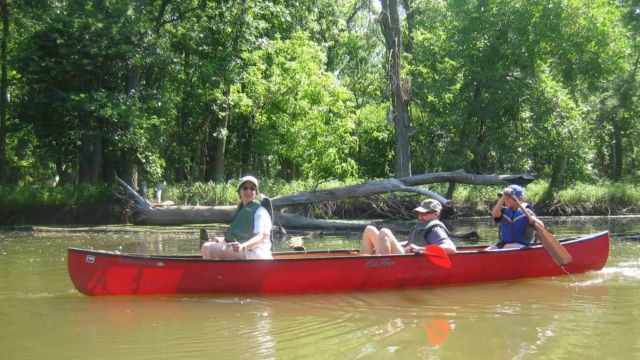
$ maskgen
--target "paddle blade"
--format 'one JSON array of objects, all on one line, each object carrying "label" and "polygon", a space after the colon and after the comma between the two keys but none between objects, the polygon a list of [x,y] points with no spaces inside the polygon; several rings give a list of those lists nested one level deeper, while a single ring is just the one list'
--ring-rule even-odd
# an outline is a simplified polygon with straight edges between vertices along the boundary
[{"label": "paddle blade", "polygon": [[435,245],[428,245],[422,253],[426,257],[433,263],[436,265],[449,270],[452,266],[451,260],[444,250],[444,249],[439,246]]},{"label": "paddle blade", "polygon": [[[572,257],[568,252],[559,242],[555,237],[555,236],[541,226],[534,222],[533,226],[537,234],[545,249],[557,265],[561,266],[566,265],[572,262]],[[517,199],[512,192],[510,195],[513,200],[517,203],[519,207],[524,213],[529,221],[532,221],[532,217],[529,213]]]},{"label": "paddle blade", "polygon": [[559,241],[555,237],[555,236],[545,229],[541,227],[536,225],[534,227],[539,238],[543,245],[545,249],[549,254],[557,265],[561,266],[566,265],[572,262],[572,258],[571,254],[567,251],[565,247],[561,245]]}]

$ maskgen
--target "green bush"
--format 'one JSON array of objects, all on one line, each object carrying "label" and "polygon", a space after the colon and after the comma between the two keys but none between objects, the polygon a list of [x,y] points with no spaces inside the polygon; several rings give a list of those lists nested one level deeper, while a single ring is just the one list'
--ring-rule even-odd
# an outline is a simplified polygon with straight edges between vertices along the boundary
[{"label": "green bush", "polygon": [[33,206],[68,206],[82,204],[115,204],[116,200],[113,194],[114,186],[81,184],[82,185],[68,185],[60,187],[46,187],[28,186],[24,187],[8,186],[0,186],[0,206],[10,207]]},{"label": "green bush", "polygon": [[620,205],[628,205],[637,204],[640,200],[640,194],[638,194],[638,186],[626,183],[617,183],[604,182],[597,184],[593,184],[577,183],[571,187],[558,192],[555,197],[557,201],[568,203],[588,203],[601,206],[613,203]]},{"label": "green bush", "polygon": [[[43,216],[51,217],[58,212],[74,212],[91,211],[97,219],[101,210],[113,217],[119,212],[123,213],[122,203],[114,194],[117,185],[84,185],[54,187],[22,187],[0,186],[0,206],[8,217],[20,218],[16,221],[24,222],[39,213],[49,211]],[[536,204],[536,209],[550,215],[619,214],[640,212],[640,190],[638,184],[605,182],[595,183],[578,183],[560,191],[549,193],[547,181],[537,180],[526,187],[526,200]],[[171,200],[177,205],[235,205],[239,200],[237,192],[238,180],[222,183],[196,183],[191,185],[179,184],[167,185],[163,191],[162,201]],[[457,184],[451,204],[460,210],[457,214],[484,216],[493,207],[497,199],[496,193],[504,186],[492,186]],[[335,208],[330,207],[327,213],[321,203],[311,212],[338,217],[359,216],[372,209],[370,202],[399,201],[410,207],[419,202],[425,196],[411,193],[394,193],[374,197],[351,199],[339,202]],[[368,181],[364,180],[314,182],[310,180],[286,182],[282,180],[260,179],[260,189],[262,193],[272,198],[283,195],[342,187]],[[425,185],[428,189],[444,196],[449,184],[440,183]],[[151,187],[148,196],[153,200],[153,191]],[[14,221],[6,219],[10,223]]]}]

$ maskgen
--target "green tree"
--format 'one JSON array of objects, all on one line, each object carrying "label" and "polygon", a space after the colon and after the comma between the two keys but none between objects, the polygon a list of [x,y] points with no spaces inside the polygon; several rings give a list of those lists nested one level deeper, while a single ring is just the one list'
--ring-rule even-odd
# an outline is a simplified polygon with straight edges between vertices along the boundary
[{"label": "green tree", "polygon": [[601,130],[595,134],[598,146],[596,152],[599,166],[597,168],[603,176],[615,181],[623,178],[637,175],[638,154],[635,150],[638,143],[638,123],[640,90],[638,86],[638,68],[640,57],[640,1],[622,1],[618,3],[619,7],[613,9],[604,26],[616,30],[615,36],[611,36],[607,39],[617,48],[626,52],[612,52],[609,61],[610,74],[609,80],[601,85],[601,91],[593,95],[593,108],[598,110],[596,115],[591,118],[595,125],[593,126]]},{"label": "green tree", "polygon": [[321,48],[314,44],[304,35],[298,33],[291,40],[285,41],[277,40],[255,54],[255,63],[248,71],[249,76],[243,88],[251,102],[253,115],[252,124],[257,135],[253,141],[253,152],[267,160],[271,159],[278,164],[279,176],[289,180],[301,177],[319,180],[330,178],[346,178],[356,175],[356,164],[350,157],[355,148],[353,113],[353,99],[351,93],[337,83],[336,77],[325,71],[325,57]]},{"label": "green tree", "polygon": [[56,165],[57,173],[63,182],[96,182],[101,172],[108,182],[115,172],[128,173],[129,162],[146,163],[149,172],[157,172],[154,161],[153,147],[148,141],[153,134],[148,127],[153,125],[153,115],[136,100],[143,95],[126,93],[136,87],[124,86],[130,79],[130,64],[139,58],[138,47],[140,25],[128,2],[119,2],[108,5],[102,2],[71,1],[66,3],[62,11],[50,13],[42,19],[41,26],[22,42],[17,61],[24,89],[19,98],[19,118],[22,123],[30,125],[39,140],[38,144]]},{"label": "green tree", "polygon": [[619,47],[620,28],[615,24],[616,9],[606,2],[585,3],[576,1],[481,1],[423,2],[416,7],[416,26],[411,70],[416,107],[414,112],[417,134],[412,138],[426,149],[417,155],[417,165],[427,169],[463,168],[475,173],[528,171],[566,181],[587,175],[592,147],[588,140],[594,136],[585,107],[591,96],[601,90],[614,73],[624,47]]},{"label": "green tree", "polygon": [[7,0],[0,1],[0,8],[2,19],[2,38],[0,44],[0,59],[1,63],[0,76],[0,184],[5,184],[7,181],[8,160],[7,155],[7,131],[8,93],[8,45],[10,30],[10,25],[9,6]]}]

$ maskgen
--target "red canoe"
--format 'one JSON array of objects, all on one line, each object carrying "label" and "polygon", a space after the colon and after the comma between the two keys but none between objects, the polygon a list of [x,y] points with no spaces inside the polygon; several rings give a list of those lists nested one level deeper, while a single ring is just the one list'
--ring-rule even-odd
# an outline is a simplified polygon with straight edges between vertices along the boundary
[{"label": "red canoe", "polygon": [[274,253],[274,260],[203,260],[199,256],[187,255],[180,256],[124,254],[113,252],[87,250],[72,248],[68,249],[68,269],[72,282],[81,293],[88,295],[147,295],[151,294],[284,293],[329,292],[451,285],[582,273],[601,269],[607,261],[610,241],[608,232],[602,232],[575,239],[561,241],[574,260],[563,267],[557,266],[541,244],[527,248],[492,251],[484,251],[482,247],[460,247],[458,252],[447,259],[445,253],[374,256],[359,256],[357,251],[341,250]]}]

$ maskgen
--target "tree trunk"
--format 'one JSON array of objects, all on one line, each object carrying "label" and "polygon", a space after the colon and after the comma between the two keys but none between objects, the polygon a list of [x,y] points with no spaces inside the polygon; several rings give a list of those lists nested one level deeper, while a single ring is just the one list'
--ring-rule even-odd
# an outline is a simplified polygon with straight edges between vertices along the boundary
[{"label": "tree trunk", "polygon": [[475,83],[473,96],[467,118],[467,124],[473,124],[474,128],[470,131],[467,129],[463,130],[463,136],[472,139],[472,133],[475,132],[474,142],[471,142],[467,140],[463,140],[468,144],[464,147],[470,147],[473,155],[472,168],[474,172],[481,173],[483,172],[486,151],[484,148],[485,127],[486,122],[481,100],[483,91],[483,82],[480,80]]},{"label": "tree trunk", "polygon": [[[127,183],[132,187],[137,188],[138,174],[136,159],[137,156],[136,149],[128,148],[123,151],[124,156],[122,159],[122,176]],[[140,65],[134,65],[134,67],[128,71],[126,82],[126,96],[136,96],[136,93],[140,85],[141,72]],[[141,18],[143,14],[142,4],[141,0],[135,0],[135,11],[137,16]],[[142,49],[142,39],[139,39],[138,50]]]},{"label": "tree trunk", "polygon": [[407,34],[407,38],[405,50],[406,53],[411,54],[413,51],[413,33],[415,22],[415,13],[416,12],[412,11],[411,0],[401,0],[406,14]]},{"label": "tree trunk", "polygon": [[[422,194],[440,200],[445,204],[450,202],[441,196],[429,190],[415,186],[431,183],[448,182],[488,185],[507,185],[513,183],[524,185],[534,180],[532,175],[505,175],[501,176],[468,174],[463,171],[425,174],[397,179],[389,179],[322,191],[301,193],[273,198],[272,203],[275,211],[288,206],[296,206],[325,201],[337,201],[355,197],[362,197],[393,192],[410,192]],[[136,211],[134,217],[134,223],[152,225],[175,225],[205,223],[229,223],[235,210],[236,206],[188,206],[152,207],[133,190],[123,186],[136,203]],[[274,211],[274,219],[273,223],[292,228],[345,228],[354,224],[346,225],[340,221],[325,221],[309,219],[302,216]]]},{"label": "tree trunk", "polygon": [[1,43],[1,59],[2,63],[1,68],[0,91],[0,184],[6,184],[8,176],[7,173],[8,169],[7,150],[7,118],[8,96],[8,91],[7,58],[9,30],[9,11],[8,0],[2,0],[0,4],[2,13],[3,33]]},{"label": "tree trunk", "polygon": [[394,155],[394,170],[396,178],[411,176],[410,140],[409,137],[409,117],[408,106],[410,98],[411,86],[409,79],[401,79],[401,67],[402,45],[400,23],[397,0],[381,0],[382,11],[380,17],[382,32],[385,39],[385,43],[388,62],[388,67],[387,71],[391,93],[391,99],[393,112],[392,117],[394,125],[395,134]]},{"label": "tree trunk", "polygon": [[120,175],[125,182],[130,186],[136,190],[138,186],[138,170],[134,160],[136,156],[136,152],[132,149],[128,149],[123,152],[122,157],[124,160],[122,167],[122,174]]},{"label": "tree trunk", "polygon": [[213,174],[213,178],[215,182],[220,183],[224,181],[224,168],[225,162],[226,144],[228,131],[228,127],[231,109],[229,103],[230,99],[230,85],[227,85],[225,89],[224,104],[224,114],[219,120],[219,125],[215,132],[214,137],[216,143],[214,155]]},{"label": "tree trunk", "polygon": [[85,133],[82,137],[82,143],[81,147],[82,151],[80,158],[79,175],[79,183],[95,183],[98,181],[102,162],[102,140],[100,136],[95,134],[89,134]]},{"label": "tree trunk", "polygon": [[566,176],[567,163],[568,161],[567,156],[562,155],[555,159],[553,166],[553,170],[550,183],[550,188],[555,189],[560,189],[564,187]]},{"label": "tree trunk", "polygon": [[108,140],[103,140],[102,153],[101,173],[103,182],[111,182],[115,178],[117,174],[117,170],[116,159],[114,151],[111,149],[112,145]]},{"label": "tree trunk", "polygon": [[286,181],[289,182],[295,180],[296,174],[295,164],[291,159],[287,158],[281,158],[280,161],[280,166],[279,173],[278,177],[282,178]]},{"label": "tree trunk", "polygon": [[356,197],[362,197],[393,192],[407,192],[416,193],[431,197],[447,205],[449,200],[427,189],[415,187],[421,185],[439,183],[460,183],[480,185],[503,185],[516,184],[524,186],[534,180],[534,175],[525,174],[515,175],[485,175],[469,174],[461,170],[449,172],[429,173],[396,179],[390,179],[375,181],[334,189],[311,192],[304,192],[273,198],[272,203],[275,209],[290,206],[296,206],[325,201],[336,201]]},{"label": "tree trunk", "polygon": [[74,181],[72,173],[68,171],[69,166],[65,163],[63,159],[57,157],[56,162],[56,177],[54,180],[54,184],[57,186],[61,186],[69,184],[73,184]]},{"label": "tree trunk", "polygon": [[626,78],[622,80],[619,91],[617,91],[618,101],[618,109],[615,109],[611,121],[613,130],[612,149],[612,158],[611,179],[616,181],[622,178],[625,174],[625,155],[624,146],[630,137],[623,135],[629,132],[631,120],[628,117],[627,113],[633,113],[634,101],[634,95],[637,91],[637,77],[638,65],[640,61],[640,52],[636,57],[634,65]]},{"label": "tree trunk", "polygon": [[619,180],[622,174],[623,170],[623,140],[619,125],[615,119],[612,124],[613,126],[612,153],[612,159],[611,180],[615,181]]},{"label": "tree trunk", "polygon": [[247,117],[244,126],[244,139],[242,140],[241,159],[241,175],[250,174],[257,175],[253,167],[252,158],[253,128],[251,123],[253,118]]},{"label": "tree trunk", "polygon": [[[29,146],[29,141],[24,137],[19,137],[14,153],[17,161],[15,165],[7,168],[9,172],[8,179],[8,184],[19,186],[22,176],[23,165],[19,165],[26,159],[28,155],[27,151]],[[53,186],[57,185],[54,182]]]}]

